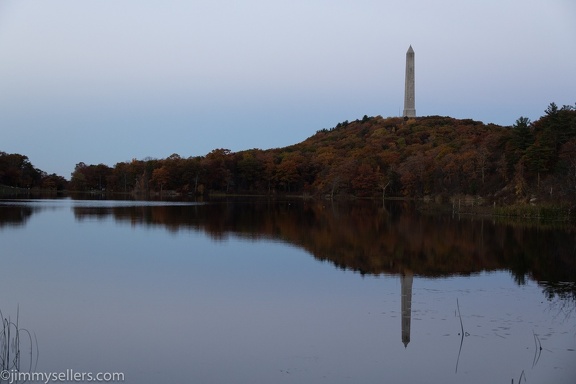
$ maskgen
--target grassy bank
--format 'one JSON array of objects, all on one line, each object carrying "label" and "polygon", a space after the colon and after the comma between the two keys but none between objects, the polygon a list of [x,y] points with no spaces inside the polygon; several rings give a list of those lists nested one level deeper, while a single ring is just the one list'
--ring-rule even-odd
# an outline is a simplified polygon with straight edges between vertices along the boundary
[{"label": "grassy bank", "polygon": [[515,203],[507,205],[500,205],[486,201],[480,197],[462,196],[451,197],[448,201],[441,199],[425,199],[419,200],[416,204],[418,210],[422,212],[443,214],[450,213],[458,215],[467,215],[488,216],[498,219],[510,220],[515,222],[525,220],[543,222],[567,222],[576,223],[576,204],[568,202]]},{"label": "grassy bank", "polygon": [[3,195],[23,194],[27,193],[31,190],[24,188],[12,187],[10,186],[0,185],[0,194]]},{"label": "grassy bank", "polygon": [[495,206],[493,209],[493,215],[498,216],[514,218],[536,219],[548,221],[576,221],[576,206],[572,204],[562,203],[557,204],[549,203],[545,203],[541,204],[515,204],[507,206]]},{"label": "grassy bank", "polygon": [[13,197],[50,197],[66,193],[66,191],[57,191],[53,189],[26,188],[15,187],[0,185],[0,197],[8,198]]}]

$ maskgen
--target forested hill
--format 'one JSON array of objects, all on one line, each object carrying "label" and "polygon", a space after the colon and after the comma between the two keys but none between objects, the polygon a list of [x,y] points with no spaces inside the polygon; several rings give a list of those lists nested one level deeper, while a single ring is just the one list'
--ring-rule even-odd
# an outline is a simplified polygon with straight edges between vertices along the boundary
[{"label": "forested hill", "polygon": [[235,152],[225,149],[216,149],[204,156],[183,158],[176,154],[164,159],[144,159],[118,163],[113,166],[77,164],[69,184],[69,190],[104,190],[108,192],[155,193],[178,193],[202,195],[211,193],[308,195],[323,197],[353,196],[362,197],[396,196],[400,197],[451,196],[458,194],[477,195],[507,203],[531,199],[576,201],[576,107],[569,106],[557,107],[553,102],[535,123],[521,116],[512,126],[504,127],[475,121],[433,116],[405,120],[401,118],[364,117],[352,122],[345,121],[330,129],[322,129],[301,143],[287,147],[265,150],[257,149]]},{"label": "forested hill", "polygon": [[400,118],[367,117],[351,122],[343,122],[330,129],[322,129],[301,143],[283,148],[264,150],[257,149],[235,152],[217,148],[205,156],[183,158],[175,154],[165,159],[149,159],[118,163],[114,166],[77,164],[70,183],[71,189],[82,190],[100,189],[141,193],[173,191],[192,194],[223,193],[280,194],[301,194],[326,197],[349,196],[402,196],[415,197],[463,194],[478,195],[507,202],[533,198],[575,201],[576,197],[576,108],[571,106],[558,107],[550,103],[543,116],[533,123],[521,116],[513,126],[505,127],[474,121],[435,116],[405,120]]},{"label": "forested hill", "polygon": [[519,118],[512,127],[504,127],[473,121],[434,116],[406,120],[398,118],[365,117],[359,121],[341,123],[329,130],[323,129],[302,143],[280,151],[284,159],[292,158],[293,163],[307,165],[311,176],[309,183],[312,193],[336,194],[343,193],[364,196],[373,196],[379,191],[388,195],[420,197],[426,195],[440,195],[469,194],[508,200],[515,200],[533,197],[576,200],[576,108],[568,106],[559,109],[552,103],[541,118],[532,124],[527,118]]}]

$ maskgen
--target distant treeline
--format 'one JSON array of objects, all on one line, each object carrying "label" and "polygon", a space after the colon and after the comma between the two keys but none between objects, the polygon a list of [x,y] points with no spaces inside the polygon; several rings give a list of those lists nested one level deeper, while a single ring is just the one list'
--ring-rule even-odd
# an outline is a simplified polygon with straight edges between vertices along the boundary
[{"label": "distant treeline", "polygon": [[0,151],[0,190],[7,191],[23,189],[63,190],[67,188],[68,182],[64,177],[53,174],[48,174],[32,165],[27,156],[19,154],[10,154]]},{"label": "distant treeline", "polygon": [[352,122],[345,121],[330,129],[322,129],[301,143],[287,147],[266,150],[256,149],[234,152],[227,149],[216,149],[204,156],[184,158],[176,154],[164,159],[144,159],[118,163],[113,166],[77,164],[67,188],[82,191],[94,190],[145,194],[169,192],[194,195],[219,194],[291,194],[330,197],[342,196],[375,197],[379,196],[418,197],[428,196],[477,195],[510,203],[530,199],[576,201],[576,106],[557,107],[553,102],[535,123],[524,117],[518,118],[513,126],[505,127],[466,119],[460,120],[448,117],[432,116],[405,120],[401,118],[364,117]]}]

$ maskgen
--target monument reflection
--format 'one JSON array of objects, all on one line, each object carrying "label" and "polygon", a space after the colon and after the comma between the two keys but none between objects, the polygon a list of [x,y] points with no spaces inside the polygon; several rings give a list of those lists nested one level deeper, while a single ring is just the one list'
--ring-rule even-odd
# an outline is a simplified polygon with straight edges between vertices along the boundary
[{"label": "monument reflection", "polygon": [[97,201],[73,200],[72,204],[61,200],[53,200],[49,203],[39,204],[42,200],[25,203],[10,201],[0,203],[0,226],[24,226],[32,215],[44,209],[72,209],[76,220],[113,218],[117,222],[138,226],[151,226],[163,228],[171,232],[196,231],[205,233],[216,242],[225,239],[230,235],[247,239],[271,239],[292,244],[304,249],[317,259],[330,262],[340,268],[373,275],[385,274],[400,275],[408,293],[412,276],[437,277],[474,274],[486,271],[508,270],[520,285],[528,278],[543,284],[549,295],[571,296],[576,265],[573,255],[576,243],[574,226],[554,227],[500,223],[484,217],[453,217],[449,215],[424,215],[416,212],[407,203],[389,202],[384,206],[370,202],[345,203],[341,204],[298,200],[276,201],[270,200],[220,201],[203,204],[183,202],[169,202]]},{"label": "monument reflection", "polygon": [[[234,382],[218,368],[228,365],[230,375],[252,379],[239,382],[280,382],[301,373],[302,382],[317,382],[333,373],[332,382],[346,382],[347,373],[361,383],[382,380],[394,382],[509,382],[535,361],[541,366],[529,376],[554,374],[551,356],[570,361],[572,344],[564,336],[574,319],[556,325],[550,307],[569,317],[574,306],[574,231],[572,227],[516,226],[482,218],[422,215],[405,203],[386,202],[386,206],[364,202],[345,204],[292,200],[217,201],[209,203],[66,200],[0,205],[0,231],[3,235],[5,270],[26,271],[26,279],[4,276],[4,293],[12,287],[27,288],[28,281],[39,283],[32,289],[16,289],[17,301],[45,316],[44,302],[67,309],[51,313],[51,320],[34,326],[44,337],[41,345],[50,345],[53,324],[63,324],[78,332],[85,332],[86,322],[113,308],[116,318],[90,341],[92,346],[109,336],[97,354],[106,357],[111,345],[138,355],[153,344],[179,351],[179,356],[163,359],[163,372],[172,366],[193,368],[218,382]],[[170,325],[151,343],[149,331],[168,321]],[[536,333],[545,349],[540,360],[533,346]],[[148,365],[136,364],[131,373],[146,371]],[[80,304],[79,316],[63,315]],[[67,344],[52,340],[62,351]]]},{"label": "monument reflection", "polygon": [[401,325],[401,334],[402,342],[406,348],[410,341],[411,320],[412,308],[411,310],[412,294],[412,289],[413,277],[411,272],[401,274],[401,312],[402,316]]}]

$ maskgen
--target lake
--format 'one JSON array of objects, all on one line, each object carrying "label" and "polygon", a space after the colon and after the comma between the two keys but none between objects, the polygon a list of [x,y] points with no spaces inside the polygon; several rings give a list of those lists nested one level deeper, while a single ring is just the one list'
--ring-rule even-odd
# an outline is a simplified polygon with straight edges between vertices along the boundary
[{"label": "lake", "polygon": [[239,199],[204,202],[107,200],[91,199],[0,199],[0,307],[12,346],[18,328],[17,348],[6,348],[7,333],[0,339],[2,368],[13,369],[14,351],[9,357],[1,351],[19,349],[20,372],[123,373],[125,383],[507,383],[576,383],[576,231],[570,226],[535,223],[502,223],[486,217],[420,214],[404,202],[371,202],[339,203],[292,200]]}]

